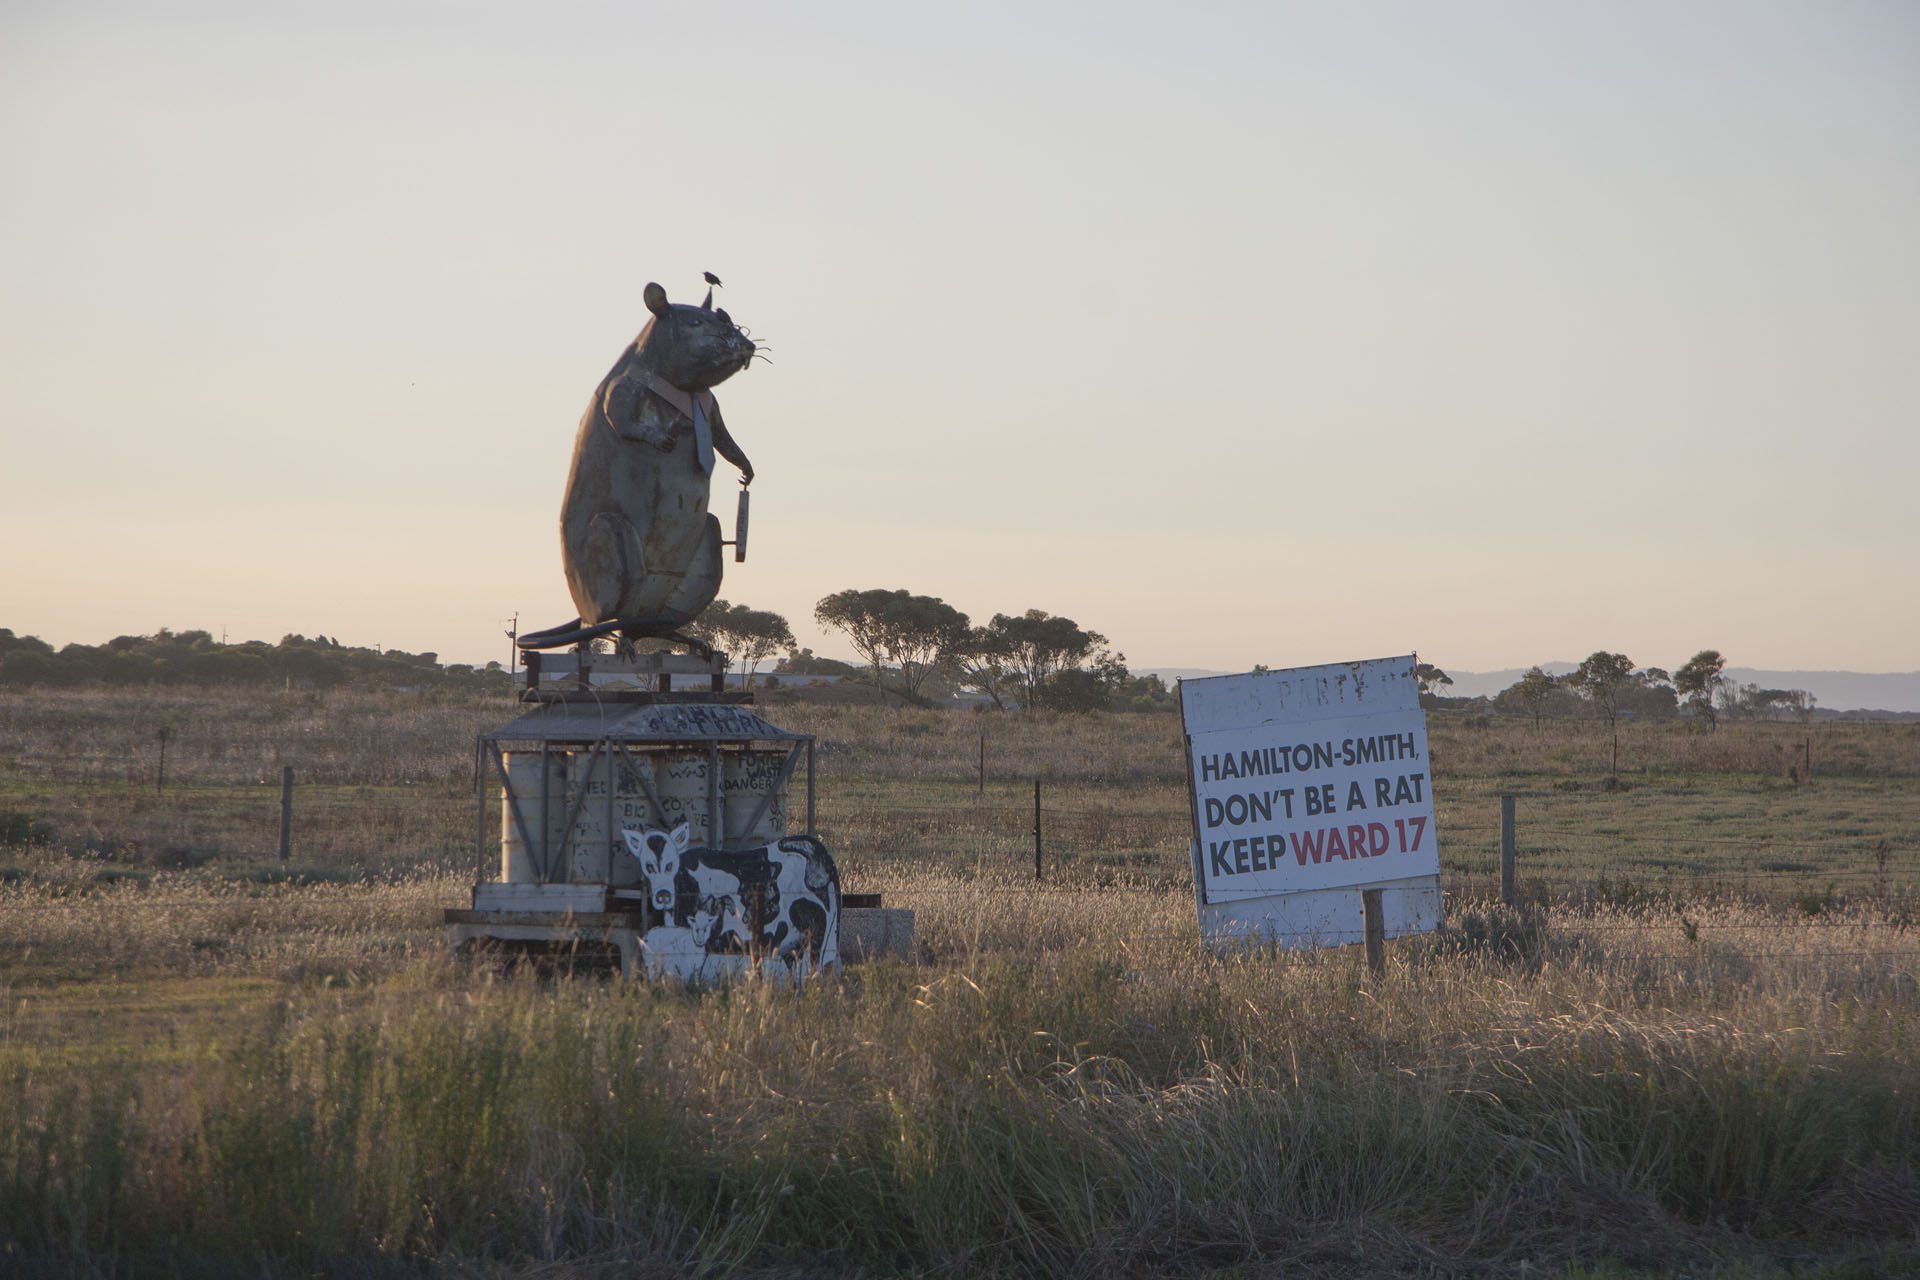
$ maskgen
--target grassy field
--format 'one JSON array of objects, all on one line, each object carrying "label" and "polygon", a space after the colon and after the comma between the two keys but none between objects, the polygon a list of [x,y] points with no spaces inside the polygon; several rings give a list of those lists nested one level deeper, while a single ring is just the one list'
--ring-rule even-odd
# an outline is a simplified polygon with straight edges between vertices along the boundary
[{"label": "grassy field", "polygon": [[[1199,946],[1186,865],[1178,723],[1167,716],[1027,717],[862,708],[767,707],[782,725],[819,734],[821,823],[852,887],[917,910],[918,961],[867,964],[798,995],[751,985],[703,996],[622,983],[604,974],[451,962],[437,913],[464,900],[474,867],[473,736],[511,713],[502,703],[406,696],[72,692],[0,695],[0,987],[0,1274],[455,1275],[1882,1275],[1920,1272],[1920,728],[1907,725],[1623,725],[1621,785],[1609,784],[1604,726],[1434,717],[1434,784],[1450,918],[1442,934],[1395,943],[1378,979],[1349,952],[1211,957]],[[1492,903],[1500,794],[1518,794],[1524,905]],[[294,857],[276,862],[280,767],[297,770]],[[1042,779],[1047,880],[1032,881],[1033,779]]]}]

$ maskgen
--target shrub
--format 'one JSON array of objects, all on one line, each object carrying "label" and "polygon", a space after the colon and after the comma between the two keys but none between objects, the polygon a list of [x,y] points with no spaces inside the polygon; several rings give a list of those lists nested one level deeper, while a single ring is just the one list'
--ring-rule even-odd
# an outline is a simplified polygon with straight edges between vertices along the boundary
[{"label": "shrub", "polygon": [[52,825],[29,814],[8,808],[0,810],[0,847],[18,847],[41,846],[51,843],[54,832]]}]

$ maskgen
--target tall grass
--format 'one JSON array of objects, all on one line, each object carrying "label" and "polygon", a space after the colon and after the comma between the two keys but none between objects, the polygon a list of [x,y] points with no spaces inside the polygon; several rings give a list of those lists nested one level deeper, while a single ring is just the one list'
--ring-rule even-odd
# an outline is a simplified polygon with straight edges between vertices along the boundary
[{"label": "tall grass", "polygon": [[751,984],[702,996],[596,978],[457,968],[436,955],[403,960],[370,989],[294,983],[245,1036],[183,1065],[106,1060],[81,1075],[25,1065],[17,1039],[0,1040],[0,1231],[20,1255],[58,1261],[183,1257],[244,1271],[264,1256],[291,1270],[352,1259],[634,1260],[695,1272],[733,1268],[968,1274],[1127,1274],[1364,1247],[1351,1261],[1502,1268],[1539,1252],[1633,1260],[1919,1247],[1919,999],[1911,938],[1864,917],[1848,938],[1782,938],[1778,921],[1757,911],[1721,920],[1687,952],[1677,925],[1627,913],[1459,921],[1444,936],[1399,945],[1389,974],[1374,980],[1348,955],[1209,957],[1195,946],[1190,907],[1173,895],[1119,889],[1020,907],[936,878],[920,887],[931,962],[873,964],[795,995]]},{"label": "tall grass", "polygon": [[[1183,796],[1175,721],[1164,716],[1027,717],[862,708],[767,708],[784,725],[821,734],[822,815],[857,886],[917,912],[917,953],[787,992],[750,984],[704,994],[623,983],[601,974],[453,963],[443,954],[438,909],[465,901],[472,736],[511,714],[497,703],[286,695],[277,709],[170,692],[169,787],[153,794],[148,708],[99,691],[0,700],[0,803],[51,844],[8,851],[0,889],[0,1274],[796,1275],[1535,1274],[1542,1258],[1619,1269],[1920,1268],[1920,950],[1910,895],[1919,736],[1894,726],[1814,726],[1814,786],[1785,777],[1800,726],[1733,726],[1713,736],[1626,725],[1623,791],[1597,791],[1603,746],[1591,728],[1434,718],[1442,849],[1462,867],[1486,866],[1497,794],[1526,792],[1525,853],[1583,890],[1506,908],[1455,893],[1442,934],[1395,943],[1381,978],[1348,953],[1210,955],[1200,944],[1177,838]],[[1808,899],[1649,889],[1619,872],[1713,875],[1720,849],[1769,848]],[[252,864],[277,818],[260,766],[278,757],[300,769],[311,864],[285,877]],[[1046,781],[1055,845],[1037,886],[1016,824],[1035,775]],[[1893,890],[1836,891],[1819,853],[1864,857],[1887,847]]]}]

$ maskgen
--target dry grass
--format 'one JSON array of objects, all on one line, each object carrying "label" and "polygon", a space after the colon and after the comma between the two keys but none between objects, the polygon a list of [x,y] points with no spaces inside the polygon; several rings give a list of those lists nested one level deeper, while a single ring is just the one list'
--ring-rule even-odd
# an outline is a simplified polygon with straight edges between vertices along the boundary
[{"label": "dry grass", "polygon": [[[0,1203],[17,1243],[43,1257],[122,1256],[184,1240],[212,1261],[511,1257],[617,1268],[620,1256],[680,1274],[740,1267],[768,1273],[1145,1274],[1289,1259],[1307,1274],[1448,1269],[1515,1275],[1540,1256],[1701,1267],[1714,1259],[1915,1258],[1920,993],[1912,935],[1863,911],[1827,928],[1790,928],[1760,908],[1719,907],[1690,923],[1605,908],[1575,915],[1481,908],[1439,936],[1396,945],[1388,974],[1372,979],[1350,954],[1205,956],[1181,897],[1137,888],[1035,897],[1001,883],[900,873],[887,887],[921,911],[928,961],[871,965],[797,996],[752,985],[708,996],[471,968],[379,947],[428,915],[431,889],[383,905],[390,915],[316,931],[298,912],[279,917],[288,938],[220,958],[182,958],[162,930],[139,933],[196,997],[222,971],[261,1017],[245,1035],[223,1022],[219,1057],[163,1039],[156,1023],[119,1036],[117,1054],[82,1056],[83,1016],[54,1026],[35,989],[15,989],[0,1051],[14,1124],[0,1147]],[[336,954],[318,933],[375,955],[347,983],[291,972],[257,987],[269,957]],[[94,894],[95,923],[124,922],[124,902]],[[342,904],[322,887],[303,889],[319,917]]]},{"label": "dry grass", "polygon": [[[1453,869],[1447,930],[1394,944],[1378,979],[1351,953],[1208,955],[1199,945],[1180,847],[1182,794],[1173,722],[1161,717],[1012,718],[837,707],[780,709],[777,720],[822,735],[822,816],[857,886],[917,911],[918,961],[869,964],[797,995],[751,985],[705,995],[447,959],[437,912],[465,901],[470,735],[506,717],[499,705],[287,700],[338,806],[305,805],[304,879],[259,866],[256,827],[276,828],[276,795],[248,777],[282,723],[214,698],[173,702],[180,723],[238,721],[225,756],[186,734],[187,786],[155,796],[132,759],[146,732],[130,703],[86,693],[0,705],[0,804],[50,824],[53,845],[15,851],[0,896],[0,1244],[9,1274],[884,1275],[1883,1274],[1920,1268],[1920,942],[1911,913],[1915,775],[1906,738],[1870,725],[1826,744],[1849,768],[1795,788],[1771,765],[1776,726],[1742,726],[1717,745],[1632,725],[1630,792],[1599,791],[1592,734],[1515,725],[1435,722],[1443,852],[1473,867],[1501,790],[1523,790],[1523,844],[1551,899],[1507,909],[1474,897],[1477,871]],[[1657,843],[1663,857],[1709,859],[1724,832],[1737,848],[1793,848],[1871,861],[1883,844],[1891,884],[1828,884],[1839,862],[1780,876],[1783,893],[1739,892],[1723,878],[1627,862]],[[1030,778],[1045,775],[1056,846],[1041,890],[1030,879]],[[981,730],[990,736],[987,796],[975,793]],[[210,856],[168,859],[168,840]]]}]

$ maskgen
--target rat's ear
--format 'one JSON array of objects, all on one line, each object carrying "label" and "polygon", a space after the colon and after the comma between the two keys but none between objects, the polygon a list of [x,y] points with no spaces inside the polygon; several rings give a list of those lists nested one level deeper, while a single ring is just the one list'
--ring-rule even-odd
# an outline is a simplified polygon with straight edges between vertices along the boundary
[{"label": "rat's ear", "polygon": [[665,290],[657,283],[650,282],[645,287],[643,294],[645,304],[650,312],[656,316],[664,316],[667,312],[669,305]]},{"label": "rat's ear", "polygon": [[713,292],[710,287],[702,304],[702,309],[709,310],[713,310]]}]

